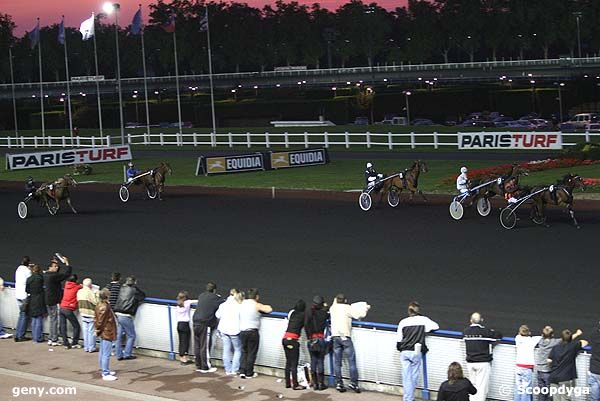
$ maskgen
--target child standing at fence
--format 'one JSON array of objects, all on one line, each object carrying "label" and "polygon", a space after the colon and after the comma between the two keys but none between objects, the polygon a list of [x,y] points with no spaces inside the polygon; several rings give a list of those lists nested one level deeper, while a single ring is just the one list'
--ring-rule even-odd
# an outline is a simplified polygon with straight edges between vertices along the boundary
[{"label": "child standing at fence", "polygon": [[188,354],[190,343],[191,334],[190,323],[190,312],[191,306],[195,301],[189,299],[188,291],[179,291],[177,298],[176,314],[177,322],[177,329],[179,341],[179,356],[182,365],[186,365],[192,362],[188,360]]}]

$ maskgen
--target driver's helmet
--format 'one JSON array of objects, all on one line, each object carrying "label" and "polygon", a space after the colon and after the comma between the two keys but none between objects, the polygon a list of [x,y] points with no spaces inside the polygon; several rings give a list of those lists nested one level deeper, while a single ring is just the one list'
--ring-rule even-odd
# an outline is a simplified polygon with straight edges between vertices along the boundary
[{"label": "driver's helmet", "polygon": [[371,162],[367,162],[369,163],[366,163],[366,168],[368,172],[373,172],[373,166]]},{"label": "driver's helmet", "polygon": [[462,168],[461,166],[460,172],[463,174],[467,173],[468,171],[467,167],[463,166]]},{"label": "driver's helmet", "polygon": [[33,181],[33,177],[29,176],[30,177],[27,177],[26,183],[30,185],[33,184],[34,180]]},{"label": "driver's helmet", "polygon": [[129,169],[130,168],[134,167],[134,163],[133,162],[129,162],[128,165]]}]

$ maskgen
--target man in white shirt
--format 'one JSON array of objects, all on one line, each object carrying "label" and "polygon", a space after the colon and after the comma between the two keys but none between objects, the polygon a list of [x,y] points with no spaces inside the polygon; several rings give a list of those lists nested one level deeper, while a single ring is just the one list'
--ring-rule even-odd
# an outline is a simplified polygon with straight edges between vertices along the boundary
[{"label": "man in white shirt", "polygon": [[29,321],[25,309],[26,305],[25,302],[27,298],[26,285],[27,279],[31,276],[30,263],[30,258],[26,255],[22,260],[22,262],[15,271],[15,296],[19,310],[19,314],[15,336],[14,338],[15,342],[25,341],[25,335]]},{"label": "man in white shirt", "polygon": [[456,187],[460,194],[462,194],[466,192],[468,192],[468,174],[467,176],[468,171],[467,167],[463,166],[460,170],[461,174],[457,177],[456,182]]}]

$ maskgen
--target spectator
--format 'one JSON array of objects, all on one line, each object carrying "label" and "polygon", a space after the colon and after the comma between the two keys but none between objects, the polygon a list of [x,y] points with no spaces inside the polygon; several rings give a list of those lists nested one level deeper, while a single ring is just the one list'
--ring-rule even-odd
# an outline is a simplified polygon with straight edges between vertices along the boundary
[{"label": "spectator", "polygon": [[191,336],[190,321],[190,315],[191,305],[195,302],[189,299],[188,291],[179,291],[177,298],[176,312],[177,322],[177,329],[179,341],[179,351],[180,361],[182,365],[186,365],[190,363],[188,359],[188,354]]},{"label": "spectator", "polygon": [[582,332],[579,328],[573,335],[570,330],[567,329],[562,331],[561,336],[562,341],[551,350],[549,357],[551,364],[552,370],[549,376],[549,380],[551,387],[556,389],[556,394],[553,399],[555,401],[570,401],[570,396],[567,394],[572,394],[572,389],[575,385],[575,379],[577,378],[576,363],[576,359],[579,351],[589,343],[585,340],[572,341],[581,336]]},{"label": "spectator", "polygon": [[193,316],[195,355],[196,371],[202,373],[210,373],[214,372],[218,369],[210,365],[210,351],[212,344],[212,336],[217,326],[218,321],[215,315],[220,305],[224,300],[216,292],[217,285],[210,281],[206,286],[206,290],[199,295],[195,312]]},{"label": "spectator", "polygon": [[260,296],[257,288],[252,288],[248,290],[246,299],[242,302],[240,310],[240,338],[242,349],[240,364],[240,378],[253,378],[259,376],[254,370],[254,366],[259,347],[260,338],[259,334],[261,313],[272,313],[272,306],[266,305],[259,302]]},{"label": "spectator", "polygon": [[83,333],[84,351],[90,353],[97,352],[96,345],[96,340],[94,328],[95,309],[98,302],[98,295],[97,291],[94,291],[92,281],[89,277],[83,280],[83,287],[78,291],[76,295],[78,307],[83,326]]},{"label": "spectator", "polygon": [[305,330],[308,341],[308,349],[311,359],[311,368],[313,380],[312,383],[313,388],[318,391],[328,389],[325,383],[324,366],[324,361],[325,357],[329,351],[329,346],[325,339],[325,331],[329,315],[326,309],[327,307],[322,296],[314,296],[311,308],[307,312],[305,320]]},{"label": "spectator", "polygon": [[230,289],[230,295],[225,302],[220,305],[215,315],[219,321],[217,328],[223,343],[223,362],[226,375],[235,375],[239,373],[242,348],[240,340],[240,315],[241,305],[244,298],[244,294],[235,289]]},{"label": "spectator", "polygon": [[330,309],[331,323],[331,331],[335,363],[334,369],[336,380],[336,390],[342,393],[346,391],[342,377],[342,360],[345,354],[348,361],[350,374],[350,383],[349,388],[359,394],[361,391],[358,385],[358,371],[356,365],[356,361],[355,352],[351,336],[352,326],[352,319],[360,319],[365,317],[370,307],[368,304],[364,303],[349,305],[344,294],[338,294],[335,298]]},{"label": "spectator", "polygon": [[592,334],[590,338],[591,352],[590,366],[589,377],[589,384],[591,393],[590,398],[591,401],[600,401],[600,322],[598,326]]},{"label": "spectator", "polygon": [[468,379],[464,378],[462,367],[458,362],[453,362],[449,365],[448,372],[448,380],[442,383],[438,391],[437,401],[469,401],[469,395],[474,395],[477,393],[477,389],[473,385]]},{"label": "spectator", "polygon": [[62,298],[62,282],[68,278],[72,274],[72,269],[68,258],[64,257],[65,266],[59,266],[57,257],[53,257],[48,268],[43,274],[46,293],[46,301],[48,317],[49,331],[49,335],[48,346],[55,346],[59,345],[58,341],[59,325],[59,304]]},{"label": "spectator", "polygon": [[34,343],[41,343],[43,340],[42,325],[43,327],[43,318],[46,313],[45,294],[43,283],[42,271],[39,265],[33,265],[31,269],[31,276],[27,278],[25,290],[29,296],[29,299],[27,307],[27,313],[32,322],[32,339]]},{"label": "spectator", "polygon": [[[548,390],[550,386],[549,378],[551,366],[548,362],[549,355],[553,347],[560,343],[561,339],[553,338],[554,332],[552,326],[545,326],[542,331],[542,339],[539,341],[537,351],[535,354],[535,362],[537,374],[537,386],[541,389],[547,388]],[[540,391],[538,397],[538,401],[550,401],[551,399],[547,391]]]},{"label": "spectator", "polygon": [[403,401],[414,401],[414,392],[418,381],[423,355],[427,353],[428,349],[425,343],[425,333],[439,329],[439,325],[427,317],[420,315],[420,306],[418,302],[414,301],[408,304],[408,316],[400,321],[398,326],[397,333],[398,337],[397,348],[401,353],[402,373],[403,383]]},{"label": "spectator", "polygon": [[479,313],[476,312],[471,315],[470,322],[470,326],[464,330],[463,337],[465,342],[467,366],[469,374],[469,378],[477,390],[476,394],[470,397],[470,401],[485,401],[489,388],[489,381],[491,369],[491,363],[493,359],[493,345],[502,337],[501,333],[487,328],[482,325],[483,319]]},{"label": "spectator", "polygon": [[[12,334],[8,333],[5,332],[4,327],[1,321],[0,322],[0,339],[6,339],[12,337]],[[1,277],[0,280],[0,292],[4,291],[4,281]]]},{"label": "spectator", "polygon": [[517,336],[515,337],[516,351],[515,389],[515,394],[514,401],[532,401],[533,375],[533,369],[535,365],[535,356],[534,351],[536,346],[542,338],[542,336],[531,336],[531,332],[527,325],[522,325],[519,329]]},{"label": "spectator", "polygon": [[298,384],[298,374],[297,369],[299,360],[300,350],[299,340],[304,326],[306,305],[303,300],[298,300],[295,306],[288,314],[288,325],[283,337],[282,343],[286,359],[285,372],[285,388],[293,388],[293,390],[304,390],[307,388]]},{"label": "spectator", "polygon": [[[140,304],[145,298],[145,293],[137,287],[137,282],[134,276],[129,276],[121,287],[119,293],[114,311],[117,317],[117,329],[116,352],[117,360],[131,360],[136,358],[132,353],[136,335],[134,321],[135,315]],[[122,339],[123,334],[126,336],[126,344],[125,349],[123,352]]]},{"label": "spectator", "polygon": [[[79,345],[80,333],[81,328],[75,312],[78,306],[77,293],[83,286],[77,282],[78,278],[76,274],[72,274],[66,281],[62,299],[60,305],[59,313],[60,323],[60,334],[63,339],[63,344],[66,349],[77,348],[83,348]],[[73,336],[72,341],[70,344],[67,336],[67,320],[69,321],[73,329]]]},{"label": "spectator", "polygon": [[118,299],[121,286],[121,274],[118,272],[113,272],[111,276],[111,282],[104,287],[109,290],[110,294],[109,301],[111,308],[115,308],[117,300]]},{"label": "spectator", "polygon": [[111,381],[117,380],[115,373],[111,371],[109,366],[112,346],[112,344],[117,338],[116,334],[117,330],[117,319],[109,303],[110,291],[106,288],[99,292],[99,301],[95,309],[95,334],[100,339],[99,358],[99,363],[102,374],[102,380]]},{"label": "spectator", "polygon": [[26,312],[28,295],[26,289],[26,281],[31,275],[30,257],[26,256],[22,260],[21,265],[19,265],[15,272],[15,296],[19,310],[19,314],[17,323],[16,332],[14,338],[14,342],[26,341],[25,335],[29,322],[29,317]]}]

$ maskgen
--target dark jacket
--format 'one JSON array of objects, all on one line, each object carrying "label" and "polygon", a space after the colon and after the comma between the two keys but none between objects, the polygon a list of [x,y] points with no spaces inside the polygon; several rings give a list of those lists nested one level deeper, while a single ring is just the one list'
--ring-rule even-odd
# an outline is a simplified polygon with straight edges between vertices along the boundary
[{"label": "dark jacket", "polygon": [[439,389],[437,399],[439,401],[469,401],[469,394],[473,395],[477,393],[476,389],[468,379],[464,378],[458,380],[451,384],[448,380],[442,383]]},{"label": "dark jacket", "polygon": [[119,295],[113,312],[125,314],[133,316],[135,315],[140,304],[146,297],[144,292],[139,289],[136,285],[129,285],[125,284],[120,287]]},{"label": "dark jacket", "polygon": [[199,295],[196,309],[193,315],[193,325],[204,324],[208,324],[209,327],[216,327],[218,320],[215,315],[215,314],[219,307],[226,300],[215,293],[206,291]]},{"label": "dark jacket", "polygon": [[56,305],[60,303],[62,298],[62,282],[70,276],[72,272],[72,266],[60,266],[57,272],[45,272],[43,275],[46,297],[45,301],[48,306]]},{"label": "dark jacket", "polygon": [[118,281],[113,281],[111,282],[104,287],[110,291],[109,302],[109,303],[113,309],[115,308],[116,304],[122,284]]},{"label": "dark jacket", "polygon": [[322,337],[324,333],[327,323],[329,316],[328,312],[323,309],[317,309],[313,307],[306,313],[305,322],[305,331],[308,339],[315,337]]},{"label": "dark jacket", "polygon": [[117,326],[115,314],[113,313],[112,309],[108,303],[104,302],[99,302],[95,309],[95,330],[96,336],[108,341],[115,341],[116,339]]},{"label": "dark jacket", "polygon": [[30,317],[38,317],[47,314],[45,299],[44,282],[43,278],[41,273],[34,273],[27,279],[26,284],[26,291],[29,295],[29,304],[27,310],[27,315]]},{"label": "dark jacket", "polygon": [[473,324],[464,330],[464,336],[466,351],[466,361],[471,363],[482,362],[491,362],[493,358],[493,345],[502,338],[501,333],[477,324]]},{"label": "dark jacket", "polygon": [[600,328],[597,328],[593,333],[590,338],[589,342],[592,349],[591,352],[590,368],[590,372],[595,374],[600,375]]}]

